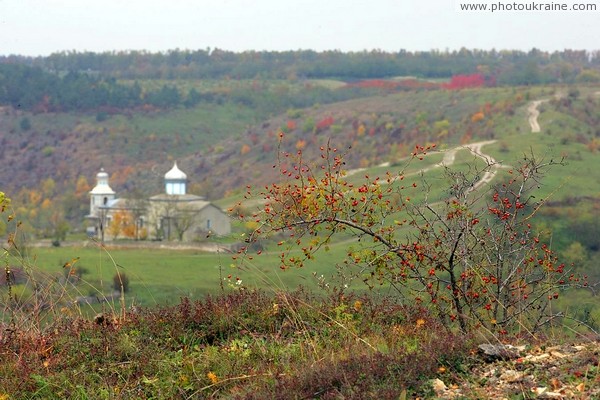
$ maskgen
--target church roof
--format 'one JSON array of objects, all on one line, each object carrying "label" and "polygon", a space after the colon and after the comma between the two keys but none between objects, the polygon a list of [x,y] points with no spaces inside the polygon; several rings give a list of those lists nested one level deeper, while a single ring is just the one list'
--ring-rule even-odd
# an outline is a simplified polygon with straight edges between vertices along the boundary
[{"label": "church roof", "polygon": [[165,180],[185,180],[187,179],[187,175],[182,171],[178,168],[177,163],[175,162],[171,170],[168,171],[165,175]]},{"label": "church roof", "polygon": [[203,197],[191,194],[177,195],[164,194],[155,195],[149,198],[150,201],[154,201],[161,202],[159,201],[170,202],[201,202],[210,203],[204,200],[206,199]]},{"label": "church roof", "polygon": [[204,198],[203,197],[189,194],[181,195],[177,195],[159,194],[149,198],[150,203],[169,203],[177,206],[187,210],[201,210],[209,206],[213,207],[218,208]]},{"label": "church roof", "polygon": [[108,208],[110,209],[127,208],[127,203],[126,199],[113,199],[109,201],[108,201],[106,205],[102,206],[99,207],[101,208]]}]

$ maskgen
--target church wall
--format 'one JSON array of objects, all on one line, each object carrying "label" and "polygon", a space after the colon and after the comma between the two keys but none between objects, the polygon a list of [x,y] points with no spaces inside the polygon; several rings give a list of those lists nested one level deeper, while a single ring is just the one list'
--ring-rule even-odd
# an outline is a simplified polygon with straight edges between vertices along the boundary
[{"label": "church wall", "polygon": [[212,205],[209,205],[203,209],[200,215],[199,214],[200,220],[199,227],[203,227],[207,233],[209,231],[219,236],[223,236],[227,235],[231,233],[231,229],[230,218],[218,208]]}]

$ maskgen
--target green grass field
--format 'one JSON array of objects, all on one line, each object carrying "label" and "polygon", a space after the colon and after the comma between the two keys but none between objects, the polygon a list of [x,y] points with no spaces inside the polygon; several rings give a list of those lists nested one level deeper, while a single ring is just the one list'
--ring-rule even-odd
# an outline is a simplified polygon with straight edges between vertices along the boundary
[{"label": "green grass field", "polygon": [[[62,277],[65,273],[63,265],[76,259],[74,265],[75,271],[83,271],[82,279],[72,292],[72,296],[94,296],[99,293],[108,294],[113,291],[113,278],[117,272],[126,274],[130,281],[129,292],[125,294],[127,303],[148,306],[158,304],[174,304],[179,302],[182,297],[197,299],[207,294],[214,294],[241,286],[248,288],[260,287],[267,290],[292,290],[301,285],[314,290],[317,286],[317,281],[312,274],[330,276],[334,273],[335,258],[340,260],[342,248],[335,249],[319,258],[318,262],[312,263],[301,269],[283,271],[279,269],[278,253],[267,251],[260,255],[249,256],[253,258],[244,260],[242,268],[232,253],[210,253],[192,250],[141,249],[111,249],[109,244],[105,249],[98,247],[73,247],[31,248],[25,263],[33,270],[47,277]],[[236,278],[242,281],[238,284]]]}]

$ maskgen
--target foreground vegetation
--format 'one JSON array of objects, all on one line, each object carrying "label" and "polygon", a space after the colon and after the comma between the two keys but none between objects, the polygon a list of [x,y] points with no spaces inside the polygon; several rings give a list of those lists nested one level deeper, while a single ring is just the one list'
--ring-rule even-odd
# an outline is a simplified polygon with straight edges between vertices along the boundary
[{"label": "foreground vegetation", "polygon": [[303,292],[270,296],[261,292],[241,290],[195,302],[184,298],[178,306],[137,310],[115,315],[108,312],[92,320],[63,318],[42,335],[5,331],[0,338],[3,350],[0,354],[0,393],[16,399],[33,398],[245,398],[250,399],[273,398],[398,398],[404,393],[426,395],[429,389],[426,381],[440,373],[440,368],[460,375],[471,350],[471,341],[443,329],[422,309],[400,304],[393,299],[358,298],[351,296],[335,296],[325,301]]},{"label": "foreground vegetation", "polygon": [[[499,396],[514,399],[535,398],[537,393],[560,389],[568,398],[594,398],[600,378],[597,348],[589,338],[579,337],[569,341],[577,346],[550,347],[555,343],[566,343],[560,327],[547,331],[551,336],[509,338],[512,343],[523,344],[520,358],[510,362],[500,360],[490,365],[476,353],[478,343],[498,344],[497,338],[458,334],[445,328],[423,308],[399,302],[398,298],[386,296],[357,296],[338,292],[326,298],[314,296],[303,290],[268,295],[264,292],[239,289],[195,301],[183,298],[177,306],[134,309],[121,311],[108,309],[92,318],[67,317],[58,309],[53,323],[42,332],[35,329],[3,329],[0,338],[0,399],[187,399],[198,398],[261,399],[365,399],[450,398],[477,399]],[[550,368],[540,360],[554,360],[554,368]],[[567,356],[563,348],[578,354]]]}]

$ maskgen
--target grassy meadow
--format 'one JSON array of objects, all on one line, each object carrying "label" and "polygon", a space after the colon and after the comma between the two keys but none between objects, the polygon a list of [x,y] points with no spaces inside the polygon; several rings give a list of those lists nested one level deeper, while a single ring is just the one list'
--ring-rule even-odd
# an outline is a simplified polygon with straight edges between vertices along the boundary
[{"label": "grassy meadow", "polygon": [[334,272],[330,265],[339,254],[333,254],[302,270],[282,271],[278,268],[277,254],[265,252],[251,260],[245,260],[243,268],[239,267],[233,255],[227,252],[213,253],[194,250],[171,250],[152,248],[113,249],[109,245],[104,248],[96,247],[54,247],[36,248],[29,250],[28,265],[38,273],[46,277],[61,276],[65,273],[65,263],[72,262],[75,271],[82,274],[81,279],[72,290],[72,296],[96,296],[100,293],[108,294],[113,292],[113,278],[117,272],[125,274],[129,279],[129,291],[125,294],[127,305],[146,306],[176,304],[183,297],[199,299],[208,294],[216,294],[242,286],[246,288],[261,288],[267,290],[292,290],[301,285],[315,290],[317,284],[312,274],[329,275]]}]

